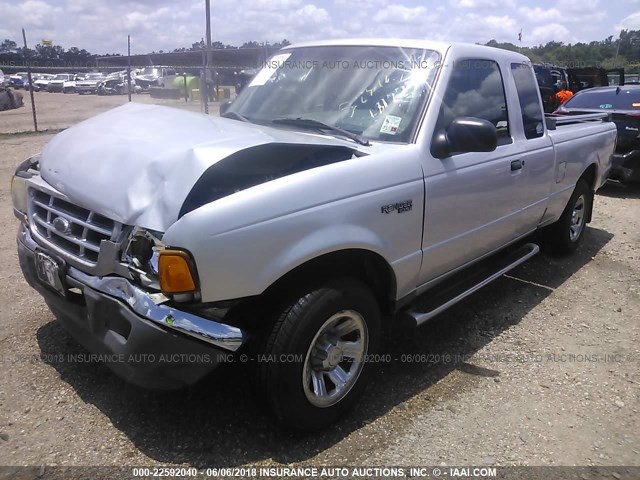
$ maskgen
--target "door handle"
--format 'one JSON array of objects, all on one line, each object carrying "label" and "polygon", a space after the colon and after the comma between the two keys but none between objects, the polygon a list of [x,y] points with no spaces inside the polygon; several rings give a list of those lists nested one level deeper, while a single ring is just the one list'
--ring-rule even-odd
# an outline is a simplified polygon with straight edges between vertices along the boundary
[{"label": "door handle", "polygon": [[524,165],[524,160],[519,160],[521,159],[517,160],[511,161],[511,171],[521,170]]}]

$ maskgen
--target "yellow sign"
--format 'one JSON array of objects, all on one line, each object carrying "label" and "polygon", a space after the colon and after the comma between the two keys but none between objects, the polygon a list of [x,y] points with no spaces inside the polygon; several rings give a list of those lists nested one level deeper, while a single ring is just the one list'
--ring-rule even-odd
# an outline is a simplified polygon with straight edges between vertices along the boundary
[{"label": "yellow sign", "polygon": [[53,41],[51,40],[47,40],[43,39],[41,43],[42,43],[43,46],[47,46],[51,47],[53,45]]}]

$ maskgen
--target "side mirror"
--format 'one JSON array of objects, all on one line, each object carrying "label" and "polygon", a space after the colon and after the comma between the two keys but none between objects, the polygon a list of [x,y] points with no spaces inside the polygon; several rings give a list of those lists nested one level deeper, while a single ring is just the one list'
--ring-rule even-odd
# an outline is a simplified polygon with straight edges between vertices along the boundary
[{"label": "side mirror", "polygon": [[228,110],[230,107],[232,103],[232,100],[227,100],[221,103],[219,111],[220,111],[220,116],[224,115]]},{"label": "side mirror", "polygon": [[432,142],[431,151],[434,157],[441,159],[456,154],[472,152],[490,152],[496,150],[498,139],[497,128],[490,122],[486,120],[474,117],[460,117],[453,120],[446,130],[441,130],[435,134]]}]

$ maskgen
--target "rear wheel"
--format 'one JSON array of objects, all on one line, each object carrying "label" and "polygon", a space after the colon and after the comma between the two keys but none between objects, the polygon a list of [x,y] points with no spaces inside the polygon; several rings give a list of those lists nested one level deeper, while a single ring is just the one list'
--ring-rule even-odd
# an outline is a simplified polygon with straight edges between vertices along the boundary
[{"label": "rear wheel", "polygon": [[576,250],[583,238],[589,212],[591,211],[593,199],[593,194],[588,185],[584,180],[580,180],[577,184],[572,195],[559,220],[545,229],[544,234],[546,246],[554,253],[559,254],[569,254]]},{"label": "rear wheel", "polygon": [[262,360],[258,360],[258,386],[278,419],[292,429],[310,431],[325,427],[334,422],[355,404],[364,390],[372,365],[364,360],[377,349],[380,327],[380,314],[376,299],[366,286],[357,281],[344,279],[329,283],[300,297],[281,312],[267,340]]}]

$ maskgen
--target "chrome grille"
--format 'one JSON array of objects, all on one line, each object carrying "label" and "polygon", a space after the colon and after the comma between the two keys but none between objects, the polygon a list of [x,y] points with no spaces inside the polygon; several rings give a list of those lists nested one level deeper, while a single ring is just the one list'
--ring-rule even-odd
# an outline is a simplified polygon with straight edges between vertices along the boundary
[{"label": "chrome grille", "polygon": [[39,235],[54,246],[66,253],[81,260],[94,264],[98,262],[101,240],[108,240],[115,241],[121,230],[121,224],[94,212],[42,191],[31,188],[30,195],[30,214],[33,226]]}]

